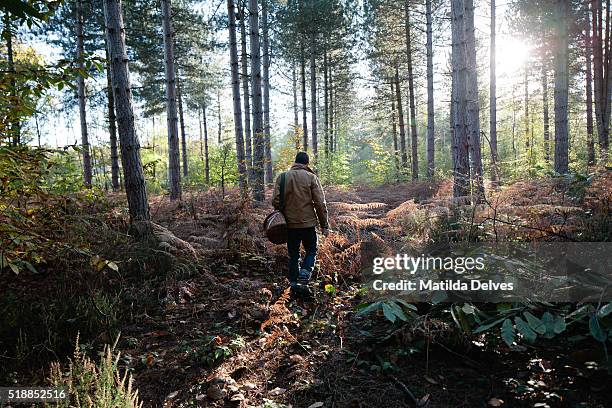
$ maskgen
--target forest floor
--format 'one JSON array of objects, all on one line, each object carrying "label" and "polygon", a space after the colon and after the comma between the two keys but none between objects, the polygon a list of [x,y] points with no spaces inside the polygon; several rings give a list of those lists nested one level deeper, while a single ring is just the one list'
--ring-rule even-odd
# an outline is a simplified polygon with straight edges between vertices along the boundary
[{"label": "forest floor", "polygon": [[[164,312],[123,330],[124,339],[132,339],[134,347],[122,349],[123,361],[134,370],[136,382],[146,406],[182,407],[193,406],[333,407],[474,407],[483,406],[538,407],[574,406],[611,407],[610,374],[596,363],[603,358],[603,348],[594,341],[574,346],[566,338],[510,347],[500,341],[463,335],[451,321],[438,318],[421,307],[417,318],[408,324],[392,325],[380,315],[361,316],[355,309],[362,301],[362,274],[371,264],[371,257],[399,253],[417,242],[435,241],[437,220],[449,213],[450,182],[437,184],[419,183],[374,188],[326,189],[332,232],[327,238],[320,236],[319,267],[315,280],[315,298],[310,302],[290,299],[285,278],[287,258],[284,247],[272,245],[262,239],[259,224],[271,209],[268,205],[253,209],[241,208],[239,198],[220,200],[208,194],[194,194],[181,209],[158,196],[152,203],[154,219],[194,247],[206,260],[205,280],[197,274],[175,283],[166,295]],[[609,194],[609,174],[582,197],[580,208],[559,182],[517,183],[495,196],[497,212],[520,214],[522,218],[497,231],[497,235],[521,233],[536,239],[552,239],[583,226],[577,214],[587,210],[589,198]],[[483,205],[480,223],[491,209]]]},{"label": "forest floor", "polygon": [[[158,258],[138,260],[141,270],[151,269],[158,282],[150,287],[148,281],[131,281],[128,275],[106,275],[108,289],[122,287],[116,301],[128,305],[129,312],[110,312],[99,305],[113,303],[94,299],[95,313],[104,316],[104,323],[82,335],[93,349],[112,341],[118,327],[121,334],[117,349],[121,352],[120,366],[131,371],[145,407],[388,407],[489,407],[612,407],[609,371],[598,363],[605,359],[602,344],[582,337],[578,343],[572,330],[552,340],[539,339],[536,343],[507,346],[499,339],[499,332],[466,336],[450,318],[428,304],[421,304],[408,322],[390,323],[381,313],[361,314],[356,310],[364,302],[363,279],[375,256],[387,256],[446,239],[498,239],[557,240],[580,235],[583,240],[600,241],[610,240],[609,219],[612,188],[612,175],[606,171],[587,183],[545,179],[506,186],[477,208],[465,206],[465,225],[449,224],[448,220],[458,207],[451,197],[451,181],[413,183],[376,187],[325,188],[332,227],[329,237],[319,237],[318,267],[314,279],[314,298],[307,302],[289,298],[286,247],[269,244],[262,235],[261,224],[271,205],[252,206],[232,191],[223,199],[218,191],[186,193],[181,203],[171,202],[164,196],[150,198],[153,221],[171,232],[157,254],[172,252],[177,259],[164,265]],[[106,244],[106,259],[117,259],[120,271],[135,262],[137,251],[118,242],[112,245],[101,234],[98,245]],[[22,281],[8,286],[20,299],[37,292]],[[124,216],[115,204],[106,215],[109,220]],[[104,299],[89,281],[86,287],[99,299]],[[120,196],[111,195],[111,202],[120,202]],[[499,221],[492,231],[491,217]]]}]

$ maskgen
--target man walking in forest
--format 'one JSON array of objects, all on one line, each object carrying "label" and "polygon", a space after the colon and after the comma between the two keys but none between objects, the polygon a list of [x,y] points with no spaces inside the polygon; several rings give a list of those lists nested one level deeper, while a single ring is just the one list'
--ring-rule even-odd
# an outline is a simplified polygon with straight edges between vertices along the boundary
[{"label": "man walking in forest", "polygon": [[[299,295],[309,295],[308,284],[315,264],[317,249],[317,238],[316,227],[319,223],[324,236],[328,236],[328,215],[324,193],[319,179],[309,167],[309,155],[305,152],[300,152],[296,155],[295,162],[287,172],[277,178],[273,196],[273,204],[274,208],[283,212],[287,222],[288,230],[287,246],[289,255],[289,277],[292,293]],[[280,201],[281,181],[284,177],[284,209],[280,208]],[[300,250],[300,244],[304,244],[305,256],[299,266]]]}]

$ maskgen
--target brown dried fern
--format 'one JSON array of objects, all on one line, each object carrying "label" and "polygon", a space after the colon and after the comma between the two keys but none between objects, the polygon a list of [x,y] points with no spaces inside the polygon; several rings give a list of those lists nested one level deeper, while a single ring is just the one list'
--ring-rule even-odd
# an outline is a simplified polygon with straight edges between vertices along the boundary
[{"label": "brown dried fern", "polygon": [[282,323],[287,323],[291,322],[293,318],[290,311],[286,306],[290,298],[291,290],[290,288],[286,288],[283,292],[279,298],[275,303],[270,306],[269,315],[268,319],[261,324],[260,329],[262,332],[266,329],[264,328],[275,325]]}]

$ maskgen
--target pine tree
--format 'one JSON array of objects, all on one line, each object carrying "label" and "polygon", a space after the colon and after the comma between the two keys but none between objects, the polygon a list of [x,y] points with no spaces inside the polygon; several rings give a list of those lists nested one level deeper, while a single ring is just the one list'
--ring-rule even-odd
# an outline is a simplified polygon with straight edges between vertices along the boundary
[{"label": "pine tree", "polygon": [[264,165],[265,147],[263,123],[262,89],[261,66],[259,31],[259,19],[258,4],[257,0],[249,0],[249,10],[250,16],[249,20],[250,34],[251,68],[251,77],[253,100],[254,155],[253,172],[253,184],[252,188],[254,200],[262,202],[265,198],[264,183]]},{"label": "pine tree", "polygon": [[568,62],[568,3],[564,0],[556,0],[554,6],[555,18],[556,22],[555,26],[556,46],[554,59],[555,81],[554,99],[555,121],[555,138],[554,161],[554,168],[557,173],[564,174],[568,172]]},{"label": "pine tree", "polygon": [[178,125],[176,91],[176,74],[174,60],[174,49],[172,23],[172,16],[170,0],[161,0],[162,20],[164,44],[166,86],[166,103],[167,117],[168,139],[168,155],[169,153],[168,175],[170,194],[170,200],[181,199],[180,150],[179,152]]},{"label": "pine tree", "polygon": [[[86,100],[85,81],[84,74],[80,74],[77,79],[77,88],[80,119],[82,158],[83,158],[83,169],[84,183],[86,187],[91,187],[92,183],[92,166],[90,154],[90,148],[86,115]],[[84,58],[84,45],[83,22],[83,13],[82,0],[76,0],[76,36],[77,40],[76,45],[76,54],[77,64],[80,70],[85,71]]]},{"label": "pine tree", "polygon": [[104,0],[105,19],[111,69],[112,86],[117,117],[117,121],[120,139],[122,163],[125,187],[131,221],[148,221],[150,218],[145,180],[140,155],[140,144],[135,131],[134,116],[127,55],[125,43],[125,33],[120,0]]},{"label": "pine tree", "polygon": [[241,100],[240,93],[240,80],[239,75],[237,42],[236,29],[236,20],[234,2],[233,0],[227,0],[227,4],[229,20],[229,26],[228,24],[230,43],[229,42],[230,56],[233,103],[234,121],[236,148],[236,155],[239,177],[239,183],[242,191],[246,191],[247,185],[247,174],[244,153],[244,146],[242,122]]}]

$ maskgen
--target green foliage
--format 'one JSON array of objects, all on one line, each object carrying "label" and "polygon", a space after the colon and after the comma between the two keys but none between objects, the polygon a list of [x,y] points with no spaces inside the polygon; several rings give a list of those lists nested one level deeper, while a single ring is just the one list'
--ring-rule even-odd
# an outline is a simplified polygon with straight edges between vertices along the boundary
[{"label": "green foliage", "polygon": [[401,299],[395,298],[389,298],[376,301],[368,305],[360,305],[358,308],[360,315],[365,315],[377,311],[382,311],[384,318],[394,324],[398,319],[402,321],[407,322],[413,313],[417,310],[415,306]]},{"label": "green foliage", "polygon": [[202,364],[208,367],[212,367],[217,365],[234,354],[245,346],[245,341],[241,336],[236,335],[229,339],[225,339],[221,336],[217,335],[205,335],[201,331],[197,330],[194,334],[198,336],[194,341],[187,343],[182,346],[182,350],[193,364]]}]

